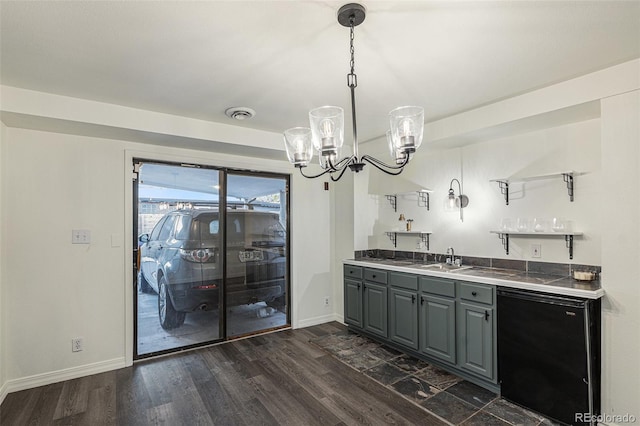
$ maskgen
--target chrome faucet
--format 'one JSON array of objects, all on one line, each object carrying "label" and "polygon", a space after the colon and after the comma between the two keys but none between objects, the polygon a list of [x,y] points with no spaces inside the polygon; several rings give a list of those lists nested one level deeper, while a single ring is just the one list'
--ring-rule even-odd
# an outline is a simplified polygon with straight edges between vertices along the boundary
[{"label": "chrome faucet", "polygon": [[449,264],[454,264],[455,262],[455,253],[453,247],[448,247],[446,253],[446,254],[452,256],[446,258],[446,263]]}]

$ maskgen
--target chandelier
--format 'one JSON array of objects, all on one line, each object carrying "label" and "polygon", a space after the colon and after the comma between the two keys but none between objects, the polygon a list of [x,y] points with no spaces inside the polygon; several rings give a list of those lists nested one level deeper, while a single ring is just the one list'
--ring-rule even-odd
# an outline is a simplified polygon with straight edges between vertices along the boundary
[{"label": "chandelier", "polygon": [[[413,154],[422,143],[424,124],[424,111],[422,107],[412,106],[399,107],[389,112],[390,128],[387,132],[387,141],[390,153],[395,163],[390,165],[369,155],[359,155],[357,133],[355,90],[357,86],[357,77],[355,73],[354,46],[354,28],[364,21],[366,14],[364,6],[354,3],[340,7],[337,17],[339,24],[350,28],[350,71],[347,75],[347,85],[350,89],[352,126],[353,130],[353,154],[347,157],[341,158],[340,153],[344,143],[344,110],[339,106],[324,106],[309,111],[310,128],[302,127],[290,128],[283,133],[288,160],[307,178],[317,178],[328,173],[333,181],[338,181],[344,174],[347,169],[359,173],[367,163],[390,175],[397,175],[401,173]],[[315,150],[318,155],[322,172],[315,175],[306,175],[303,170],[311,161]]]}]

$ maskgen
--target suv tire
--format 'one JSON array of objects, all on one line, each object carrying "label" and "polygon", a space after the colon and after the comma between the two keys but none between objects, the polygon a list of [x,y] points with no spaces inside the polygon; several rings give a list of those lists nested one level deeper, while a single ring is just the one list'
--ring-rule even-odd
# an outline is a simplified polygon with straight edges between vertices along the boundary
[{"label": "suv tire", "polygon": [[147,294],[151,294],[156,293],[145,278],[141,270],[138,274],[138,280],[141,292]]},{"label": "suv tire", "polygon": [[184,323],[186,317],[186,313],[176,311],[169,295],[165,278],[162,276],[159,282],[158,307],[158,311],[160,324],[163,329],[168,330],[179,327]]}]

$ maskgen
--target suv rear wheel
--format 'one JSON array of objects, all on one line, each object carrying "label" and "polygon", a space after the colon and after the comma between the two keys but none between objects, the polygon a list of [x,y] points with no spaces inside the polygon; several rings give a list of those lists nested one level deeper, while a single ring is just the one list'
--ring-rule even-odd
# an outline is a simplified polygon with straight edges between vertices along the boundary
[{"label": "suv rear wheel", "polygon": [[176,311],[168,293],[167,284],[165,278],[162,276],[159,282],[158,307],[158,311],[160,323],[163,329],[167,330],[179,327],[185,322],[186,313]]}]

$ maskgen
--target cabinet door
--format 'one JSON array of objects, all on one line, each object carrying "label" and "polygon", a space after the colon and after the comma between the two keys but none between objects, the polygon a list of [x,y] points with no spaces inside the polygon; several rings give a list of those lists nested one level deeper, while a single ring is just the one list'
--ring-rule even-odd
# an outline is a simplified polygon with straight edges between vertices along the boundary
[{"label": "cabinet door", "polygon": [[461,302],[459,305],[457,327],[458,325],[458,357],[460,367],[467,370],[492,380],[494,379],[494,359],[493,340],[494,332],[493,309],[489,307],[485,307]]},{"label": "cabinet door", "polygon": [[346,323],[362,328],[362,284],[360,281],[350,280],[345,278],[344,283],[344,319]]},{"label": "cabinet door", "polygon": [[393,287],[389,289],[390,319],[389,324],[390,328],[389,335],[390,339],[413,349],[418,349],[418,312],[417,293],[399,289]]},{"label": "cabinet door", "polygon": [[424,353],[450,363],[455,364],[456,360],[456,329],[455,300],[426,294],[420,295],[420,339],[421,345],[420,350]]},{"label": "cabinet door", "polygon": [[369,332],[386,338],[388,336],[387,321],[387,290],[386,286],[372,283],[368,281],[364,283],[364,305],[363,309],[364,321],[364,329]]}]

